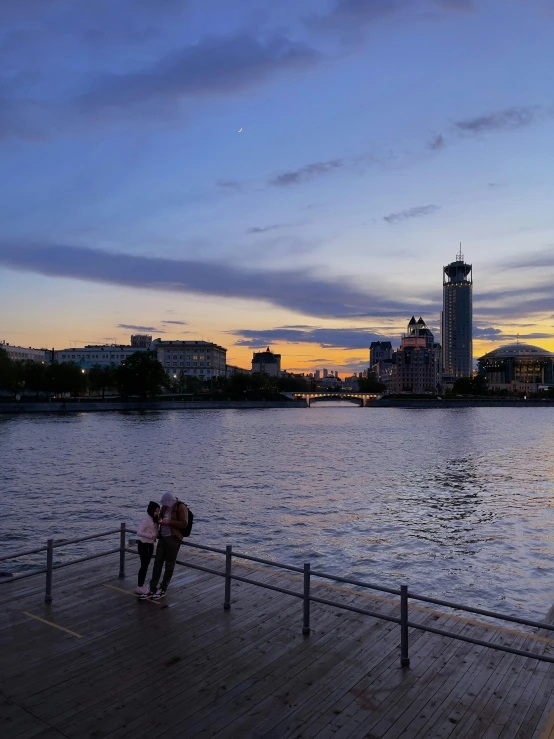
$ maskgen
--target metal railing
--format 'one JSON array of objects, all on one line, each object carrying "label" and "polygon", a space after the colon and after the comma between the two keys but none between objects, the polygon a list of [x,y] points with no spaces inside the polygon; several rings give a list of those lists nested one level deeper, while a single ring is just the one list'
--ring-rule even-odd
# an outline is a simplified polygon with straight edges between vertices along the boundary
[{"label": "metal railing", "polygon": [[[426,603],[443,606],[456,611],[462,611],[535,628],[554,631],[554,625],[461,604],[410,592],[407,585],[393,588],[352,578],[347,578],[311,569],[311,564],[306,562],[300,567],[234,551],[232,545],[226,545],[225,549],[192,543],[185,540],[184,546],[225,556],[225,567],[224,571],[191,562],[177,559],[176,564],[225,578],[223,608],[228,611],[231,607],[231,585],[234,580],[298,598],[303,601],[302,634],[310,635],[311,603],[318,603],[397,624],[400,628],[400,663],[403,668],[409,666],[409,629],[415,629],[484,647],[549,663],[554,663],[554,657],[548,656],[482,640],[409,620],[409,599]],[[71,540],[59,541],[49,539],[46,546],[0,557],[0,562],[46,551],[46,568],[0,578],[0,584],[11,582],[46,572],[45,603],[51,603],[53,571],[61,568],[120,552],[119,578],[125,578],[125,553],[138,554],[137,550],[126,547],[126,523],[121,523],[120,528]],[[317,596],[312,593],[312,577],[394,595],[400,597],[400,613],[398,617]],[[233,573],[233,558],[249,561],[300,574],[303,582],[302,592],[281,587]],[[110,535],[120,533],[119,547],[54,565],[54,549]],[[521,636],[533,636],[522,632]]]},{"label": "metal railing", "polygon": [[[369,582],[338,576],[312,569],[309,562],[304,563],[303,568],[233,551],[232,545],[227,545],[225,549],[196,544],[189,542],[182,542],[188,547],[225,555],[225,572],[194,563],[177,560],[176,564],[224,577],[225,581],[224,610],[231,609],[231,581],[235,580],[291,596],[303,600],[303,616],[302,633],[306,635],[310,634],[310,603],[318,603],[398,624],[400,628],[400,663],[403,668],[409,666],[409,629],[414,629],[447,637],[472,644],[549,663],[554,663],[553,657],[490,642],[422,624],[409,619],[409,599],[446,607],[456,611],[462,611],[487,616],[498,620],[510,622],[550,631],[554,631],[554,625],[461,604],[410,592],[407,584],[395,589]],[[311,593],[311,577],[324,579],[399,596],[400,600],[400,613],[398,617],[316,596]],[[301,574],[303,579],[303,591],[299,592],[262,582],[233,573],[232,568],[233,558],[259,563]],[[524,633],[520,632],[522,636],[533,636]]]},{"label": "metal railing", "polygon": [[[45,593],[45,603],[51,603],[53,599],[52,593],[53,571],[59,569],[119,552],[120,556],[119,578],[125,578],[126,530],[126,524],[122,522],[119,528],[70,540],[55,541],[54,539],[48,539],[46,546],[7,555],[0,557],[0,562],[6,561],[46,551],[46,567],[8,576],[0,577],[0,584],[8,583],[40,574],[46,574]],[[54,550],[59,548],[115,534],[120,533],[120,545],[116,548],[82,557],[66,562],[54,563]]]}]

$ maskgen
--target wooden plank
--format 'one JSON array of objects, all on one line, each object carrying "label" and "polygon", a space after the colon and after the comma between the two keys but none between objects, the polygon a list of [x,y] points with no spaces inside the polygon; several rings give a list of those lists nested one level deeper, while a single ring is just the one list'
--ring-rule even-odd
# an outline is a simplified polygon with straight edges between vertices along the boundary
[{"label": "wooden plank", "polygon": [[[349,616],[343,623],[338,636],[338,642],[333,641],[329,648],[317,651],[313,647],[307,655],[305,663],[300,665],[300,669],[288,670],[284,673],[274,670],[269,674],[263,683],[257,674],[255,683],[247,692],[247,696],[241,696],[241,702],[233,701],[230,712],[227,707],[222,711],[218,711],[219,720],[214,723],[213,715],[200,724],[192,719],[189,728],[191,735],[200,737],[207,736],[212,732],[217,731],[222,735],[249,736],[255,733],[265,736],[274,723],[280,720],[289,708],[295,696],[310,694],[323,688],[326,679],[332,679],[340,674],[343,660],[351,662],[358,660],[361,649],[360,635],[367,634],[368,626],[358,617]],[[276,701],[280,708],[278,715],[272,714],[266,719],[267,714]],[[362,662],[358,662],[357,671],[366,669]],[[380,628],[375,636],[375,642],[381,638]]]},{"label": "wooden plank", "polygon": [[[301,728],[303,736],[314,735],[313,726],[337,696],[343,697],[360,678],[367,673],[375,675],[377,669],[386,669],[389,664],[399,665],[399,633],[398,626],[394,624],[381,625],[381,634],[375,625],[374,642],[371,638],[370,626],[366,621],[365,630],[365,637],[354,660],[344,663],[339,662],[334,672],[318,679],[315,689],[289,691],[296,697],[286,701],[286,710],[281,711],[272,728],[266,732],[268,737],[284,737],[297,733]],[[423,632],[412,634],[412,654],[415,654],[417,641]],[[332,712],[325,723],[331,720],[336,715]],[[383,630],[387,636],[383,638]],[[269,720],[266,727],[270,726]]]},{"label": "wooden plank", "polygon": [[31,737],[47,736],[63,738],[63,734],[54,729],[49,725],[9,699],[6,696],[0,695],[0,724],[2,727],[2,735],[3,739],[31,739]]},{"label": "wooden plank", "polygon": [[[132,653],[120,655],[111,661],[107,668],[105,660],[98,660],[94,668],[89,664],[83,666],[83,670],[86,674],[86,685],[93,695],[92,701],[100,701],[101,697],[96,691],[100,688],[104,691],[126,689],[136,682],[146,680],[152,686],[152,667],[173,656],[177,650],[181,648],[180,642],[176,640],[164,646],[170,632],[158,629],[158,636],[154,638],[148,636],[148,643],[152,651],[146,654],[137,669],[135,655]],[[223,613],[222,609],[208,619],[204,614],[197,615],[195,627],[198,633],[192,635],[192,651],[188,650],[185,658],[191,664],[194,652],[199,652],[204,647],[214,649],[214,640],[219,641],[230,650],[237,648],[229,639],[228,628],[231,614]],[[64,684],[54,691],[48,691],[48,697],[44,699],[50,709],[59,711],[60,707],[55,695],[60,694],[62,700],[69,702]],[[122,686],[119,673],[132,668],[133,678]],[[136,608],[142,608],[147,604],[139,604]],[[187,629],[190,634],[191,625],[187,623]],[[213,629],[207,626],[215,625]],[[113,673],[114,679],[109,679]],[[89,702],[87,707],[93,704]]]},{"label": "wooden plank", "polygon": [[[453,726],[450,715],[450,710],[462,688],[467,689],[469,684],[475,681],[478,671],[479,661],[483,659],[487,650],[483,647],[477,647],[463,643],[452,659],[457,660],[461,656],[465,657],[459,669],[452,669],[452,660],[439,671],[429,686],[428,690],[418,694],[416,699],[408,711],[404,711],[401,717],[394,723],[389,731],[383,735],[390,739],[399,736],[403,727],[409,725],[414,737],[418,736],[420,731],[421,737],[433,735],[434,725],[444,717]],[[511,645],[520,646],[525,637],[520,637],[519,641],[511,640]],[[500,658],[501,664],[512,661]],[[467,681],[460,683],[465,676]]]},{"label": "wooden plank", "polygon": [[441,739],[451,735],[457,725],[463,726],[463,720],[466,713],[470,710],[475,697],[488,679],[489,675],[483,667],[483,659],[491,659],[494,653],[488,653],[482,648],[474,647],[472,653],[475,657],[475,661],[459,683],[449,699],[442,704],[441,710],[432,715],[432,719],[424,727],[420,733],[422,737],[431,732],[436,739]]},{"label": "wooden plank", "polygon": [[533,697],[533,701],[525,713],[524,718],[518,729],[517,739],[530,739],[535,736],[539,729],[539,722],[545,707],[551,702],[554,685],[554,667],[552,664],[540,663],[536,669],[537,675],[542,675],[542,680],[538,683],[536,691]]},{"label": "wooden plank", "polygon": [[[135,663],[131,678],[125,682],[124,689],[132,691],[132,700],[139,711],[149,697],[158,693],[162,695],[167,692],[165,665],[167,658],[175,654],[175,646],[171,644],[165,646],[163,652],[156,657],[157,663],[155,672],[147,666],[139,666],[137,675],[137,667]],[[219,669],[216,663],[221,656],[222,651],[229,655],[240,655],[244,659],[248,652],[256,649],[268,639],[262,628],[258,628],[256,640],[251,639],[250,634],[246,642],[244,636],[236,638],[246,644],[239,650],[237,644],[231,642],[226,627],[217,637],[220,643],[220,649],[213,654],[214,648],[213,638],[207,645],[208,650],[212,653],[209,658],[209,670],[213,672]],[[201,676],[199,669],[206,660],[206,655],[202,653],[196,661],[185,653],[181,663],[174,666],[177,672],[183,670],[187,673],[192,671],[198,680]],[[72,706],[69,713],[58,715],[58,721],[64,721],[85,708],[89,712],[92,705],[98,702],[102,703],[102,695],[97,695],[85,704],[80,703],[78,707]],[[102,681],[101,670],[98,676],[102,690],[118,691],[121,687],[119,679],[118,685],[105,685]],[[104,709],[104,724],[106,722],[111,709]],[[222,613],[219,617],[223,625],[227,614]],[[87,692],[92,688],[87,678],[85,685]],[[279,631],[279,624],[276,620],[272,627]],[[165,632],[165,641],[172,641],[167,632]],[[57,707],[49,703],[48,710],[50,711]],[[298,604],[294,603],[291,608],[296,609]]]},{"label": "wooden plank", "polygon": [[[273,724],[280,723],[282,718],[288,713],[293,713],[317,694],[325,687],[325,679],[332,681],[334,685],[344,677],[344,666],[335,649],[332,655],[336,661],[326,673],[318,660],[313,660],[316,675],[318,679],[311,680],[309,675],[300,674],[293,680],[288,680],[282,691],[274,690],[270,697],[265,701],[267,705],[260,707],[256,702],[254,720],[271,707],[271,701],[278,700],[280,709],[277,715],[269,718],[262,726],[253,726],[252,721],[247,715],[240,724],[233,723],[220,732],[221,736],[234,735],[247,735],[255,730],[256,734],[260,733],[269,736],[268,729]],[[399,634],[396,625],[387,624],[383,626],[381,621],[372,627],[377,631],[376,640],[380,648],[376,656],[376,663],[385,661],[390,662],[382,652],[381,646],[384,641],[380,636],[383,629],[393,634],[394,644],[392,649],[396,656],[393,660],[396,664],[399,657],[398,648]],[[357,644],[357,654],[353,655],[348,661],[357,675],[356,680],[369,669],[373,668],[373,664],[364,653],[362,662],[359,655],[363,651],[363,647]],[[374,619],[366,619],[362,624],[361,629],[366,635],[370,627],[367,622]],[[276,736],[282,736],[284,732],[282,724],[276,731]],[[300,696],[297,700],[290,696]]]},{"label": "wooden plank", "polygon": [[[418,643],[419,648],[412,651],[410,658],[410,668],[406,670],[399,669],[398,665],[389,664],[378,676],[369,675],[363,678],[352,688],[348,697],[343,703],[340,711],[321,732],[321,736],[330,736],[345,737],[356,731],[362,725],[365,730],[376,724],[408,696],[416,683],[422,690],[432,678],[435,671],[445,664],[460,644],[448,639],[438,641],[428,634],[424,634]],[[454,631],[462,629],[475,628],[454,620],[452,624],[446,622],[447,627]],[[407,700],[406,707],[411,706],[412,700]]]},{"label": "wooden plank", "polygon": [[[296,629],[291,636],[277,626],[268,640],[267,633],[255,642],[250,639],[246,628],[246,646],[239,651],[226,645],[224,650],[212,651],[213,661],[217,663],[215,668],[199,671],[193,666],[183,670],[179,685],[167,687],[165,679],[157,685],[151,681],[144,685],[145,697],[158,689],[162,706],[173,707],[172,690],[175,690],[175,699],[186,689],[189,696],[198,694],[191,704],[191,710],[198,710],[207,699],[205,690],[214,684],[217,692],[223,679],[226,690],[254,672],[265,664],[273,661],[276,656],[287,652],[290,643],[303,644],[303,639]],[[139,695],[137,709],[138,711],[143,700]],[[227,674],[229,664],[233,665],[231,675]],[[143,722],[139,722],[138,730],[143,729]],[[179,712],[179,721],[182,721],[182,711]]]}]

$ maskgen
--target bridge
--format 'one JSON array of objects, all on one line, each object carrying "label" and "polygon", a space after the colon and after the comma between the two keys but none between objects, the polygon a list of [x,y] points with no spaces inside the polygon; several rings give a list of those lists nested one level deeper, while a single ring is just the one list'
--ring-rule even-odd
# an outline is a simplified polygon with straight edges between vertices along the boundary
[{"label": "bridge", "polygon": [[350,392],[330,391],[322,392],[287,392],[282,394],[288,397],[292,400],[304,400],[309,408],[314,401],[325,401],[334,400],[347,401],[363,407],[367,406],[371,401],[375,401],[383,396],[379,393]]}]

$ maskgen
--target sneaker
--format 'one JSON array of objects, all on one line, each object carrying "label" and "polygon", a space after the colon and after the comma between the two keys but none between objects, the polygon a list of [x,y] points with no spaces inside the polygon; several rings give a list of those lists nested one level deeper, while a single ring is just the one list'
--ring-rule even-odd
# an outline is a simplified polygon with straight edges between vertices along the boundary
[{"label": "sneaker", "polygon": [[147,593],[149,589],[147,586],[139,586],[135,589],[135,593],[140,596]]},{"label": "sneaker", "polygon": [[156,596],[157,591],[152,591],[148,588],[144,593],[139,596],[139,599],[142,600],[150,599]]},{"label": "sneaker", "polygon": [[166,595],[166,590],[165,588],[161,588],[155,592],[150,599],[154,600],[158,600],[165,597]]}]

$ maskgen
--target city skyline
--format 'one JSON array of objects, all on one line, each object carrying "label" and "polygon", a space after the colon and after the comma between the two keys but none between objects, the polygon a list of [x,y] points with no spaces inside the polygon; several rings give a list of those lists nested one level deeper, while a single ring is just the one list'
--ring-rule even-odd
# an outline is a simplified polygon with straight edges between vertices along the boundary
[{"label": "city skyline", "polygon": [[228,348],[228,364],[247,365],[253,349],[270,345],[290,371],[310,372],[327,364],[343,375],[366,368],[371,341],[398,341],[411,314],[421,315],[438,338],[442,303],[442,267],[453,260],[460,245],[474,272],[474,358],[518,337],[554,351],[552,171],[548,161],[554,117],[550,67],[554,15],[548,2],[517,3],[500,0],[418,0],[412,3],[308,0],[301,7],[291,1],[229,4],[214,0],[209,15],[198,0],[124,0],[115,11],[106,0],[94,4],[54,0],[48,4],[7,0],[0,7],[3,111],[0,120],[3,234],[0,238],[1,339],[24,346],[68,347],[71,341],[127,343],[130,333],[145,332],[168,339],[207,338]]}]

